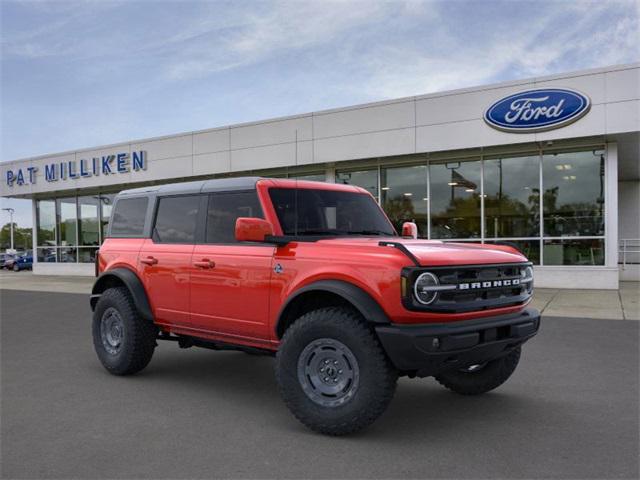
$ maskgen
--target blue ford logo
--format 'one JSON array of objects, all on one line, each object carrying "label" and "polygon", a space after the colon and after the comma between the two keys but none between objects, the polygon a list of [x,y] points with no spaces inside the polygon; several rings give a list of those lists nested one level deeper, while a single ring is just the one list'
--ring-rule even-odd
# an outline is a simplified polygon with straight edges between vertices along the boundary
[{"label": "blue ford logo", "polygon": [[518,93],[499,100],[486,110],[484,118],[487,123],[494,128],[505,131],[527,133],[558,128],[577,120],[587,113],[590,107],[590,99],[585,95],[574,90],[562,89],[535,89]]}]

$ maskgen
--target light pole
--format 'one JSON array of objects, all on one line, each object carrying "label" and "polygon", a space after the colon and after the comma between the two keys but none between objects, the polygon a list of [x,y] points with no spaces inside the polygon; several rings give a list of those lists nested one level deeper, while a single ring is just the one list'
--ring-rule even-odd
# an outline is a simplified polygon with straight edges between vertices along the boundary
[{"label": "light pole", "polygon": [[13,219],[13,215],[15,211],[13,208],[3,208],[2,210],[8,211],[10,215],[10,248],[12,252],[14,249],[14,234]]}]

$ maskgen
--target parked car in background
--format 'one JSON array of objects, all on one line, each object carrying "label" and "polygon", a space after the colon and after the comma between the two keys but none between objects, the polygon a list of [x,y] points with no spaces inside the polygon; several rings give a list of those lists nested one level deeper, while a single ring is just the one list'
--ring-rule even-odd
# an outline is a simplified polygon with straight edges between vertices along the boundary
[{"label": "parked car in background", "polygon": [[11,269],[15,260],[17,256],[16,254],[8,253],[4,253],[6,254],[1,254],[0,259],[0,268],[5,269]]},{"label": "parked car in background", "polygon": [[33,256],[32,252],[25,252],[25,253],[15,258],[13,262],[11,267],[13,271],[17,272],[21,270],[28,270],[32,269],[33,263]]},{"label": "parked car in background", "polygon": [[0,268],[4,268],[4,266],[5,262],[13,255],[7,253],[0,253]]}]

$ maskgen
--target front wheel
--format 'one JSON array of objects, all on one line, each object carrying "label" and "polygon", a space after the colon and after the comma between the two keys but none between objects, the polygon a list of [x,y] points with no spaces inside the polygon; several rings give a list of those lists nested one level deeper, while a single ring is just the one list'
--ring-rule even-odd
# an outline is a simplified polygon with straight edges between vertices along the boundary
[{"label": "front wheel", "polygon": [[145,368],[151,359],[156,345],[157,327],[150,321],[141,318],[137,312],[129,291],[123,287],[107,289],[101,296],[96,305],[93,317],[92,329],[94,348],[103,366],[111,373],[117,375],[127,375],[135,373]]},{"label": "front wheel", "polygon": [[469,366],[463,369],[443,373],[434,377],[441,384],[450,390],[463,395],[476,395],[485,393],[498,387],[504,383],[513,373],[518,365],[521,353],[521,349],[519,347],[506,355],[497,359],[481,364]]},{"label": "front wheel", "polygon": [[287,406],[300,422],[313,430],[327,435],[343,435],[356,432],[370,425],[384,412],[394,395],[398,374],[386,357],[375,335],[356,312],[346,308],[330,307],[309,312],[301,317],[285,332],[276,359],[276,378],[280,392]]},{"label": "front wheel", "polygon": [[19,272],[20,270],[19,266],[17,265],[19,264],[14,264],[13,267],[13,271],[15,272]]}]

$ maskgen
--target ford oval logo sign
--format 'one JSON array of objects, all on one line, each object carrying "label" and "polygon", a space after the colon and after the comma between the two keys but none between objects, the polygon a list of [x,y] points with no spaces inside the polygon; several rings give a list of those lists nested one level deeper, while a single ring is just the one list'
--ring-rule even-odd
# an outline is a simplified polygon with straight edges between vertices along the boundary
[{"label": "ford oval logo sign", "polygon": [[487,109],[484,115],[485,121],[492,127],[503,131],[529,133],[562,127],[580,118],[587,113],[590,107],[590,99],[585,95],[574,90],[564,89],[535,89],[521,92],[504,98],[496,102]]}]

